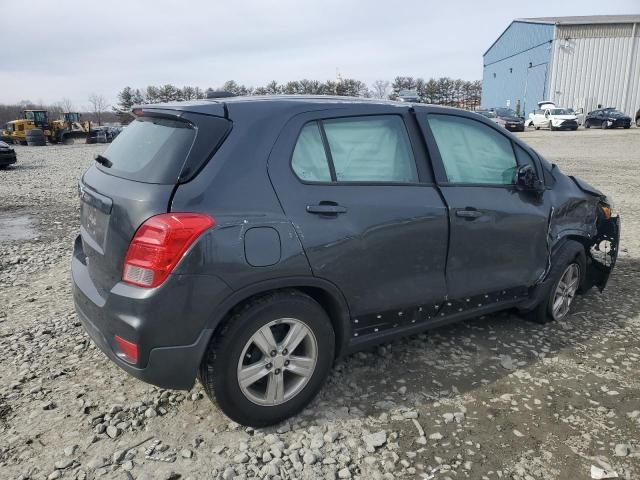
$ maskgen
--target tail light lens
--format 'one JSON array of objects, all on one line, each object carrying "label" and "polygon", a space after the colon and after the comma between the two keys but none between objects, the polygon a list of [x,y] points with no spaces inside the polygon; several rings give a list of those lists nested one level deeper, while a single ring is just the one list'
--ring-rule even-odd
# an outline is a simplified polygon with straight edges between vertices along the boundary
[{"label": "tail light lens", "polygon": [[194,213],[169,213],[155,216],[150,218],[139,227],[130,244],[125,259],[122,280],[128,283],[143,287],[152,288],[162,284],[182,257],[191,244],[205,231],[215,225],[215,221],[207,215]]},{"label": "tail light lens", "polygon": [[130,342],[117,335],[114,337],[120,351],[120,356],[125,359],[128,363],[136,364],[138,360],[138,345],[132,342]]}]

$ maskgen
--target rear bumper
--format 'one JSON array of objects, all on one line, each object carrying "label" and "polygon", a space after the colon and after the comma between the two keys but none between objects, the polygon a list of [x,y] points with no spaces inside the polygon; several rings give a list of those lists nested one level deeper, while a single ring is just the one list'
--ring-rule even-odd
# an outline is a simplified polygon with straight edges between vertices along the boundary
[{"label": "rear bumper", "polygon": [[8,153],[0,152],[0,166],[6,166],[14,164],[17,162],[17,157],[15,153],[16,152],[12,150]]},{"label": "rear bumper", "polygon": [[[199,364],[208,344],[213,327],[207,323],[218,303],[231,292],[225,283],[213,276],[171,275],[162,286],[155,289],[143,289],[121,283],[116,284],[105,297],[100,296],[91,279],[89,270],[83,260],[81,241],[77,238],[72,261],[73,295],[76,312],[86,331],[98,347],[117,365],[131,375],[146,382],[165,388],[188,390],[193,386]],[[124,359],[115,341],[115,334],[138,345],[138,362],[134,365]]]}]

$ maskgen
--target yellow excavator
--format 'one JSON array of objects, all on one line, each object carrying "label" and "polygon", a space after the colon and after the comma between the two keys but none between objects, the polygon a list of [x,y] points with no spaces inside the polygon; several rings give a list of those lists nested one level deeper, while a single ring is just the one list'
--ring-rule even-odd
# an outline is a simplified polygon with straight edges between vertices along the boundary
[{"label": "yellow excavator", "polygon": [[37,128],[41,130],[45,137],[49,137],[51,134],[47,110],[23,110],[23,119],[14,120],[7,123],[0,134],[0,139],[11,143],[27,145],[27,132]]},{"label": "yellow excavator", "polygon": [[45,138],[52,144],[61,143],[67,144],[80,143],[85,143],[88,136],[91,130],[91,123],[87,121],[81,121],[81,114],[77,112],[67,112],[61,113],[59,119],[49,122],[48,112],[45,110],[24,110],[22,119],[15,120],[8,122],[0,133],[0,139],[7,142],[17,144],[27,145],[28,141],[33,140],[36,136],[28,132],[34,129],[40,129],[42,132],[41,136]]},{"label": "yellow excavator", "polygon": [[51,143],[62,143],[66,144],[81,143],[85,143],[88,136],[91,130],[91,124],[89,121],[81,122],[81,114],[77,112],[65,112],[60,114],[59,119],[51,122],[50,134],[47,137]]}]

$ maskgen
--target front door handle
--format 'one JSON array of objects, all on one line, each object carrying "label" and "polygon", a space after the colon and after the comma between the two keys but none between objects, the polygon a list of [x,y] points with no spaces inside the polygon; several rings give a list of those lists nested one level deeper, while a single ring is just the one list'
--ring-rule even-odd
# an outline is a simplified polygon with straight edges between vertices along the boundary
[{"label": "front door handle", "polygon": [[482,212],[478,210],[471,207],[467,207],[466,209],[460,209],[456,210],[456,216],[465,218],[470,219],[474,219],[479,217],[482,216]]},{"label": "front door handle", "polygon": [[306,210],[310,213],[314,214],[327,215],[335,215],[348,212],[345,207],[341,206],[334,202],[320,202],[320,204],[314,205],[307,205]]}]

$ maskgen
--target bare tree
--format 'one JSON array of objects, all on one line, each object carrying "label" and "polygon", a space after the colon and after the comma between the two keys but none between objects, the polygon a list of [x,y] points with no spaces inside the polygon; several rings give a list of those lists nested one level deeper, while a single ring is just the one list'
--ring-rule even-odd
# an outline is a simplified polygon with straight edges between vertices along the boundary
[{"label": "bare tree", "polygon": [[389,95],[390,82],[383,80],[377,80],[373,83],[372,94],[374,98],[383,99],[388,99]]},{"label": "bare tree", "polygon": [[104,96],[93,93],[88,96],[88,98],[91,105],[92,111],[95,115],[99,126],[101,122],[102,113],[106,111],[108,107],[108,104]]},{"label": "bare tree", "polygon": [[74,106],[71,100],[67,98],[63,98],[58,104],[58,105],[62,111],[63,112],[72,112],[74,108]]}]

